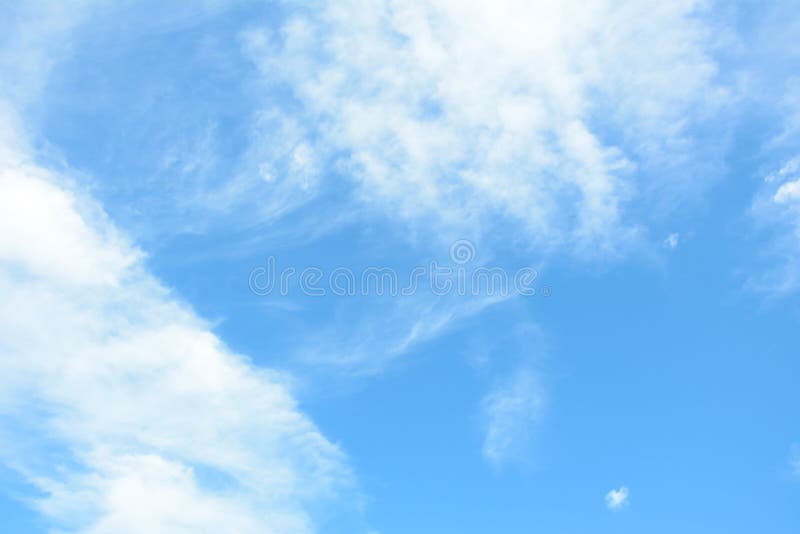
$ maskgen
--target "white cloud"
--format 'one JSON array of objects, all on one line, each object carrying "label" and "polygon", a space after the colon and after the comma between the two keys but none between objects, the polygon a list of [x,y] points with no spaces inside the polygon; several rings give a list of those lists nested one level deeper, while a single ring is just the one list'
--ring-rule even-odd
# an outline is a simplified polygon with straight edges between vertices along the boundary
[{"label": "white cloud", "polygon": [[[41,492],[30,502],[54,530],[76,532],[307,532],[315,530],[314,511],[342,493],[355,497],[345,456],[296,406],[289,375],[258,367],[226,347],[195,314],[147,271],[141,253],[120,234],[95,202],[64,177],[33,162],[26,138],[26,125],[19,117],[38,97],[54,62],[70,50],[70,32],[88,13],[77,5],[62,9],[50,2],[18,8],[0,43],[0,155],[0,351],[0,460]],[[290,165],[299,172],[313,163],[313,155],[300,147]],[[213,142],[212,131],[200,141]]]},{"label": "white cloud", "polygon": [[483,454],[487,461],[496,468],[511,460],[518,459],[528,448],[534,425],[538,422],[544,407],[544,392],[534,372],[526,367],[520,367],[506,381],[501,383],[484,397],[481,406],[486,425],[486,431],[482,449]]},{"label": "white cloud", "polygon": [[680,235],[677,233],[671,233],[665,239],[663,243],[664,248],[670,249],[674,249],[678,246],[680,239]]},{"label": "white cloud", "polygon": [[315,528],[308,507],[322,503],[348,487],[350,476],[343,453],[331,443],[297,407],[286,375],[258,367],[228,349],[191,310],[179,302],[144,268],[139,251],[125,242],[92,199],[71,190],[61,177],[30,163],[25,154],[5,146],[0,159],[0,353],[0,413],[5,419],[0,441],[0,458],[44,493],[33,503],[56,528],[85,532],[307,532]]},{"label": "white cloud", "polygon": [[795,157],[786,162],[779,170],[765,177],[765,182],[770,183],[776,181],[783,182],[789,177],[797,175],[800,171],[800,157]]},{"label": "white cloud", "polygon": [[800,200],[800,180],[788,182],[781,185],[778,189],[773,198],[774,201],[779,204],[784,204],[794,202]]},{"label": "white cloud", "polygon": [[627,505],[629,501],[629,490],[626,486],[622,486],[618,489],[613,489],[608,492],[605,497],[606,506],[612,510],[617,510]]},{"label": "white cloud", "polygon": [[[584,3],[448,1],[366,2],[348,0],[295,13],[278,33],[255,30],[243,34],[247,49],[272,83],[288,83],[301,107],[299,114],[319,157],[331,158],[358,181],[362,198],[403,218],[478,228],[498,215],[512,219],[535,243],[552,246],[567,244],[583,253],[612,252],[636,235],[637,222],[626,220],[625,204],[648,189],[679,188],[687,184],[660,183],[678,180],[668,171],[686,158],[689,119],[719,98],[711,82],[716,67],[706,54],[707,30],[695,16],[698,2],[597,2],[589,6]],[[603,135],[618,128],[619,136]],[[639,183],[643,175],[653,183]]]},{"label": "white cloud", "polygon": [[749,278],[748,284],[756,290],[770,294],[783,295],[795,291],[800,285],[800,211],[800,156],[788,160],[775,171],[765,177],[763,187],[757,192],[749,213],[759,229],[767,232],[767,243],[762,254],[766,260],[766,265],[758,268],[758,274]]},{"label": "white cloud", "polygon": [[[790,205],[800,199],[800,155],[786,161],[777,171],[770,174],[764,178],[765,186],[767,191],[775,191],[772,195],[772,201],[776,204]],[[773,189],[777,186],[777,190]]]},{"label": "white cloud", "polygon": [[794,4],[790,2],[777,2],[772,5],[759,20],[754,33],[756,46],[749,46],[753,59],[749,74],[753,86],[748,97],[759,106],[758,113],[768,113],[777,120],[762,133],[769,138],[762,144],[760,155],[774,170],[766,174],[763,184],[754,195],[749,214],[759,237],[765,238],[759,246],[758,263],[750,267],[754,273],[745,280],[748,288],[770,296],[785,296],[796,292],[800,286],[800,155],[795,151],[800,137],[800,79],[787,65],[796,60],[800,49],[794,42],[787,42],[785,36],[796,34],[800,26],[800,17]]}]

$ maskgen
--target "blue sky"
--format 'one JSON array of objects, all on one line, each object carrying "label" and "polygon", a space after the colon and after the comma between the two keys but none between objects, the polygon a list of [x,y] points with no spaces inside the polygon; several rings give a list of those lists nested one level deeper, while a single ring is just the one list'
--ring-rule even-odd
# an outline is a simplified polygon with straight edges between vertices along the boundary
[{"label": "blue sky", "polygon": [[[800,353],[800,44],[800,10],[791,2],[581,2],[461,1],[357,2],[33,2],[0,6],[0,520],[3,532],[314,532],[382,534],[413,532],[795,533],[800,527]],[[424,272],[413,291],[380,294],[364,277],[374,268],[397,277],[401,290],[416,268]],[[256,282],[272,262],[277,276],[295,270],[285,290],[262,291]],[[506,276],[507,292],[471,284],[480,272]],[[336,295],[335,272],[353,277],[355,294]],[[434,269],[451,270],[447,292],[429,283]],[[532,273],[521,291],[516,274]]]}]

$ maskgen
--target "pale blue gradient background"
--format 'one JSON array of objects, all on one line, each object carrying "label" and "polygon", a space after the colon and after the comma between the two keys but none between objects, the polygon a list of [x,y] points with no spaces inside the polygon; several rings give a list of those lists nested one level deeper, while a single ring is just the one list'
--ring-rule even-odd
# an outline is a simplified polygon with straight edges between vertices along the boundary
[{"label": "pale blue gradient background", "polygon": [[[751,229],[746,215],[763,176],[797,152],[798,144],[764,146],[780,131],[779,86],[800,67],[800,54],[772,62],[771,44],[754,38],[748,51],[719,50],[720,78],[736,78],[744,68],[758,73],[767,92],[734,106],[705,125],[692,149],[713,163],[715,178],[708,192],[648,226],[652,249],[620,259],[582,262],[563,252],[548,253],[504,239],[516,233],[512,222],[498,221],[506,235],[476,238],[479,260],[511,269],[535,265],[552,295],[510,299],[460,318],[390,359],[382,331],[407,314],[388,299],[252,295],[247,286],[249,272],[272,254],[284,265],[350,266],[386,265],[407,273],[410,266],[447,256],[447,246],[421,236],[391,216],[355,203],[355,185],[340,169],[328,168],[318,196],[278,219],[264,219],[257,214],[261,198],[250,198],[232,213],[214,214],[191,204],[175,204],[201,184],[210,189],[251,168],[247,155],[255,109],[298,106],[284,88],[268,87],[241,50],[241,29],[258,25],[277,28],[291,10],[290,6],[242,3],[196,17],[190,8],[167,2],[98,10],[73,38],[49,74],[41,98],[26,109],[27,126],[48,163],[66,169],[96,197],[112,219],[148,253],[147,266],[178,296],[215,324],[214,331],[235,350],[250,356],[256,364],[288,370],[296,377],[301,408],[347,453],[365,500],[359,508],[322,513],[321,532],[439,533],[532,532],[575,533],[796,533],[800,527],[800,484],[787,467],[791,443],[800,442],[800,311],[797,294],[766,296],[746,288],[748,278],[771,261],[762,254],[771,234]],[[521,366],[535,371],[545,392],[545,408],[516,456],[498,466],[484,460],[481,397]],[[30,492],[12,471],[1,471],[0,513],[3,532],[43,532],[49,526],[23,503]],[[764,15],[755,3],[751,9],[718,8],[744,37],[763,25],[780,23],[781,15]],[[316,352],[350,347],[363,341],[364,366],[335,366]],[[617,512],[605,509],[604,493],[623,484],[631,489],[630,504]],[[671,232],[680,232],[682,242],[672,251],[659,244]],[[6,21],[20,8],[6,5],[0,11]],[[361,326],[378,332],[362,339]],[[787,3],[786,11],[797,17],[797,7]]]}]

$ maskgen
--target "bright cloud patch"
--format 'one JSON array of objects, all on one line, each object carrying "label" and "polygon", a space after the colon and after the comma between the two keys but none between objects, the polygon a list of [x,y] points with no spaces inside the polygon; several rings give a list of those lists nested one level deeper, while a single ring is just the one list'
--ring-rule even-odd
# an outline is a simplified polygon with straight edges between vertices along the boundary
[{"label": "bright cloud patch", "polygon": [[689,118],[716,99],[711,80],[716,68],[706,55],[706,31],[695,16],[696,1],[661,3],[623,2],[576,3],[427,1],[366,3],[348,0],[294,14],[278,33],[256,30],[244,33],[246,47],[271,83],[288,84],[299,106],[286,113],[301,117],[318,156],[332,159],[359,183],[361,197],[382,203],[405,218],[437,221],[449,227],[475,226],[497,215],[509,218],[539,245],[569,244],[589,253],[613,250],[633,236],[638,224],[627,221],[625,206],[633,198],[664,186],[655,180],[680,181],[668,171],[686,158]]},{"label": "bright cloud patch", "polygon": [[800,180],[793,181],[782,184],[773,197],[774,201],[779,204],[785,204],[800,201]]},{"label": "bright cloud patch", "polygon": [[304,532],[313,529],[306,505],[332,496],[349,477],[342,453],[298,410],[283,375],[251,365],[244,357],[230,352],[194,313],[176,301],[142,266],[139,252],[124,242],[96,206],[59,184],[63,180],[6,153],[0,164],[0,362],[0,411],[4,419],[1,456],[43,493],[34,503],[59,529],[92,532]]},{"label": "bright cloud patch", "polygon": [[608,492],[605,497],[606,506],[612,510],[620,509],[628,504],[629,495],[629,491],[626,486],[622,486],[618,489],[613,489]]}]

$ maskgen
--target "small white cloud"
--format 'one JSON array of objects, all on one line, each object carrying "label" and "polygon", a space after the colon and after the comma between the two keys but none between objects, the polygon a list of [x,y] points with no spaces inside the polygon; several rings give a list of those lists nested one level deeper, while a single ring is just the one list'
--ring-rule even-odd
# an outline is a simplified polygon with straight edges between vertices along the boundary
[{"label": "small white cloud", "polygon": [[670,249],[670,250],[674,249],[678,246],[680,237],[678,233],[670,233],[663,243],[664,248]]},{"label": "small white cloud", "polygon": [[613,489],[608,492],[605,497],[606,505],[610,510],[616,510],[620,509],[628,504],[629,496],[629,490],[626,486],[622,486],[618,489]]},{"label": "small white cloud", "polygon": [[781,185],[775,194],[773,198],[774,201],[779,204],[783,204],[800,200],[800,180],[788,182]]}]

